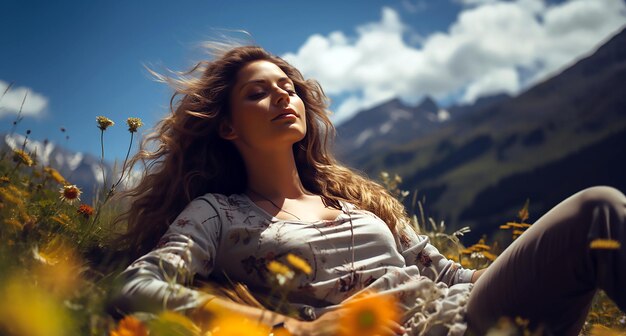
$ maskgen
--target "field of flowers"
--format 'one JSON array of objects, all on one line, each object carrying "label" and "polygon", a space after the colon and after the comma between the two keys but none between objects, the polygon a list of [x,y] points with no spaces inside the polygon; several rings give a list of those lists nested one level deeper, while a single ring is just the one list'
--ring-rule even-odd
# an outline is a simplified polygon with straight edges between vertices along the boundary
[{"label": "field of flowers", "polygon": [[[125,206],[114,198],[125,176],[122,172],[116,181],[105,181],[105,185],[92,200],[81,199],[81,188],[65,178],[53,167],[42,166],[37,160],[37,153],[25,152],[26,142],[19,148],[6,148],[0,154],[0,298],[0,335],[30,335],[34,336],[67,335],[268,335],[267,329],[232,313],[223,313],[207,305],[206,323],[172,312],[164,312],[159,315],[127,316],[117,321],[107,310],[108,295],[116,285],[115,276],[128,262],[114,247],[111,242],[115,235],[124,230],[123,224],[118,226],[113,225],[115,217]],[[412,217],[416,229],[430,237],[432,242],[443,254],[469,268],[482,268],[488,266],[505,247],[485,237],[472,246],[464,247],[458,238],[470,229],[467,228],[448,234],[444,224],[424,217],[423,204],[417,197],[399,189],[401,178],[382,172],[381,180],[391,192],[399,198],[412,197],[416,215]],[[375,334],[378,330],[376,321],[391,317],[393,303],[385,299],[364,299],[345,305],[354,312],[346,317],[347,333],[355,335]],[[599,292],[596,296],[583,333],[598,335],[626,335],[626,318],[603,293]],[[284,294],[297,276],[310,272],[310,266],[293,255],[286,264],[274,262],[268,264],[268,270],[275,275],[272,285],[278,295]],[[494,329],[494,335],[528,335],[541,333],[527,330],[527,321],[519,319],[503,319]],[[519,218],[502,224],[501,229],[510,231],[513,239],[519,237],[531,225],[525,222],[529,217],[527,204],[519,211]],[[115,125],[109,118],[98,117],[94,129],[99,128],[102,142],[107,128]],[[131,144],[134,135],[142,124],[138,118],[128,118],[127,123]],[[597,248],[612,248],[601,244]]]}]

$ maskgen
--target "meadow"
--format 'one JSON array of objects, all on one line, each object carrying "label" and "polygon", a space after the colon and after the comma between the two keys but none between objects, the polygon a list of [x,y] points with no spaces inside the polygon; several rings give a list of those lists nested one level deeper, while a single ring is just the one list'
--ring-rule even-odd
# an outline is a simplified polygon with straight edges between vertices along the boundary
[{"label": "meadow", "polygon": [[[202,323],[193,317],[167,311],[157,314],[139,314],[117,318],[108,310],[109,295],[117,285],[115,277],[129,262],[113,242],[115,237],[126,228],[123,222],[115,224],[114,218],[126,208],[124,202],[117,199],[129,168],[125,167],[128,156],[116,181],[107,181],[91,200],[81,198],[83,186],[74,185],[54,168],[38,163],[37,153],[25,151],[30,132],[26,131],[26,139],[20,148],[4,148],[0,154],[0,295],[0,335],[48,336],[59,335],[268,335],[267,329],[234,314],[209,309]],[[464,246],[459,238],[471,228],[449,232],[445,224],[424,216],[426,204],[416,195],[400,189],[401,177],[382,172],[379,179],[392,194],[401,199],[408,198],[412,200],[412,224],[419,233],[428,235],[432,242],[444,255],[468,268],[483,268],[493,262],[510,241],[520,237],[529,226],[528,203],[520,205],[519,215],[499,228],[511,233],[509,242],[491,241],[489,237],[484,237],[471,246]],[[626,317],[600,290],[595,297],[582,334],[587,335],[626,335]],[[351,306],[355,313],[342,323],[348,324],[348,334],[360,335],[375,334],[377,324],[368,322],[383,318],[384,310],[378,309],[384,302],[362,300],[361,304]],[[290,281],[310,271],[310,267],[295,257],[287,264],[270,263],[267,268],[275,277],[271,285],[278,294],[288,290]],[[502,319],[492,330],[492,335],[542,335],[542,330],[528,330],[528,321],[518,317]],[[98,117],[93,127],[94,137],[100,136],[102,142],[108,127],[121,127],[105,117]],[[130,142],[142,124],[138,118],[128,118],[127,124]],[[610,241],[596,242],[593,248],[613,249],[620,248]],[[221,292],[246,294],[242,287],[233,286],[232,291]]]}]

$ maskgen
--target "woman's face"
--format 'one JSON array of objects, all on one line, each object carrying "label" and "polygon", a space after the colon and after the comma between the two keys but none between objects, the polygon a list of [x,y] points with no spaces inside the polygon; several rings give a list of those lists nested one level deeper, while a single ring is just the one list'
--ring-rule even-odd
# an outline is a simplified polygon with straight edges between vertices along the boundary
[{"label": "woman's face", "polygon": [[240,151],[245,148],[254,149],[276,149],[285,146],[290,146],[303,139],[307,131],[305,108],[304,103],[296,93],[294,84],[278,66],[268,61],[255,61],[245,65],[238,73],[236,81],[230,96],[231,120],[222,126],[221,133],[223,138],[233,141]]}]

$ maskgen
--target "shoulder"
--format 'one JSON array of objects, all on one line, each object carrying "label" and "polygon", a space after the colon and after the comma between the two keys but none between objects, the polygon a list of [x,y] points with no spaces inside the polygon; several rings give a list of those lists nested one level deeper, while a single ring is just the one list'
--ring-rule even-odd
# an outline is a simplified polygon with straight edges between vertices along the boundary
[{"label": "shoulder", "polygon": [[201,213],[205,216],[210,215],[214,215],[223,221],[225,220],[230,221],[239,216],[247,214],[250,210],[250,203],[246,201],[245,197],[239,194],[228,195],[213,193],[207,193],[192,200],[183,211],[189,213]]},{"label": "shoulder", "polygon": [[221,210],[231,210],[241,208],[245,208],[249,206],[249,204],[241,194],[237,194],[227,195],[215,193],[208,193],[194,199],[190,204],[204,204],[212,207],[218,212]]}]

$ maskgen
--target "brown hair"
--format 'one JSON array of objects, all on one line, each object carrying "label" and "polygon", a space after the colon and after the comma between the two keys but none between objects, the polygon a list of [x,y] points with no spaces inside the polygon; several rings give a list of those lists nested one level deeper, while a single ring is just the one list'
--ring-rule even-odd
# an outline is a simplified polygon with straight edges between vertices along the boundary
[{"label": "brown hair", "polygon": [[[339,164],[329,150],[330,141],[334,138],[335,130],[328,116],[327,98],[319,84],[313,80],[306,80],[298,70],[282,59],[256,46],[242,46],[229,49],[210,61],[202,61],[176,79],[152,73],[176,87],[170,103],[171,114],[156,124],[154,132],[143,141],[141,150],[131,161],[131,166],[141,160],[146,167],[143,177],[137,186],[124,194],[132,199],[130,209],[119,217],[119,221],[127,220],[128,229],[122,240],[138,256],[151,250],[165,232],[168,226],[191,200],[206,193],[219,193],[227,195],[244,192],[247,186],[247,176],[242,158],[233,144],[219,136],[219,125],[230,116],[229,97],[238,72],[243,66],[253,61],[264,60],[274,63],[293,81],[296,91],[303,101],[306,109],[307,132],[304,138],[293,146],[295,161],[304,187],[311,192],[321,195],[326,203],[338,207],[338,200],[347,201],[362,209],[369,210],[385,221],[394,233],[396,225],[406,220],[405,208],[380,185]],[[152,151],[146,149],[148,144],[157,144],[156,148]]]}]

